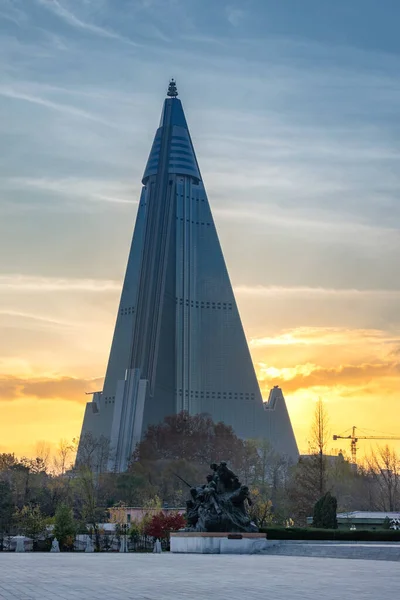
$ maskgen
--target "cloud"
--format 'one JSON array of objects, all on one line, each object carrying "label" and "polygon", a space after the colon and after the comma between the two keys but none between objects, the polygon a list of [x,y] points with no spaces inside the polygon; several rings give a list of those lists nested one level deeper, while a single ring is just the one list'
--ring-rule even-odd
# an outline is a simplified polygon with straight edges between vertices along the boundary
[{"label": "cloud", "polygon": [[301,286],[239,286],[234,287],[235,294],[246,296],[274,297],[285,296],[299,296],[312,297],[339,296],[345,298],[361,299],[370,296],[384,299],[389,297],[394,298],[400,298],[400,290],[393,289],[366,289],[344,288],[329,288]]},{"label": "cloud", "polygon": [[387,242],[399,244],[398,229],[394,226],[380,226],[376,222],[369,224],[363,223],[361,214],[349,216],[339,212],[335,213],[331,210],[320,211],[319,219],[311,215],[311,207],[304,206],[302,214],[290,207],[283,209],[265,201],[261,203],[247,203],[245,208],[241,205],[232,203],[229,208],[217,207],[213,209],[213,213],[227,221],[244,223],[243,222],[257,223],[259,226],[266,225],[288,231],[294,236],[303,235],[312,235],[314,240],[326,239],[326,235],[337,239],[338,234],[345,239],[346,243],[363,247],[367,246],[385,237]]},{"label": "cloud", "polygon": [[[0,316],[11,317],[15,317],[39,322],[44,324],[59,326],[63,328],[71,328],[71,322],[64,321],[46,316],[38,315],[26,312],[14,310],[6,310],[0,309]],[[1,290],[1,283],[0,288]]]},{"label": "cloud", "polygon": [[23,92],[9,86],[3,86],[0,87],[0,96],[24,101],[66,114],[76,117],[87,119],[104,125],[112,127],[109,121],[103,119],[85,110],[69,105],[63,103],[55,102],[49,99]]},{"label": "cloud", "polygon": [[258,375],[262,389],[268,389],[274,385],[280,385],[286,393],[292,393],[302,389],[317,388],[326,388],[331,393],[336,387],[350,388],[356,386],[367,386],[372,383],[377,385],[379,379],[400,379],[400,362],[385,362],[369,363],[354,365],[344,365],[337,367],[325,368],[310,364],[298,365],[292,368],[282,369],[276,369],[264,365],[258,365]]},{"label": "cloud", "polygon": [[136,47],[140,45],[128,38],[108,29],[98,26],[83,20],[70,11],[57,0],[36,0],[39,4],[45,7],[56,15],[66,23],[72,27],[97,35],[104,38],[114,39],[124,43]]},{"label": "cloud", "polygon": [[8,291],[21,293],[26,292],[30,293],[35,292],[45,293],[52,292],[74,292],[113,293],[121,291],[121,282],[112,280],[90,279],[73,279],[49,277],[33,276],[18,274],[12,274],[10,275],[0,275],[0,289],[3,293]]},{"label": "cloud", "polygon": [[60,399],[69,400],[75,402],[87,402],[88,398],[84,393],[95,391],[102,388],[103,378],[87,379],[82,379],[65,376],[50,378],[33,378],[29,379],[21,378],[10,375],[0,375],[0,400],[5,401],[16,400],[24,398],[49,399]]},{"label": "cloud", "polygon": [[251,346],[256,348],[266,346],[291,346],[295,345],[315,346],[349,345],[350,344],[362,345],[368,343],[389,343],[393,344],[398,342],[398,337],[394,337],[383,331],[370,329],[349,329],[338,327],[300,327],[295,329],[285,331],[273,337],[252,338],[250,342]]},{"label": "cloud", "polygon": [[131,184],[124,184],[118,181],[72,177],[58,178],[51,178],[43,177],[39,178],[25,177],[12,177],[4,180],[5,187],[13,189],[31,189],[40,190],[49,193],[55,193],[60,195],[69,197],[74,196],[81,197],[91,201],[105,202],[115,204],[137,205],[139,201],[131,199],[134,194],[134,190]]},{"label": "cloud", "polygon": [[15,3],[10,0],[3,0],[2,5],[0,8],[0,20],[3,19],[10,22],[19,27],[24,24],[25,24],[26,20],[26,14],[15,5]]}]

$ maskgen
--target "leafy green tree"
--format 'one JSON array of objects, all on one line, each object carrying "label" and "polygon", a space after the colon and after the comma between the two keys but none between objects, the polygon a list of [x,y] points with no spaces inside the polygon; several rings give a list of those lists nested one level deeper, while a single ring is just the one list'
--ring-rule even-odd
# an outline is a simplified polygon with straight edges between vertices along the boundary
[{"label": "leafy green tree", "polygon": [[57,539],[61,550],[70,550],[73,546],[76,533],[76,525],[73,516],[73,512],[71,508],[65,504],[60,504],[57,508],[55,516],[54,535]]},{"label": "leafy green tree", "polygon": [[26,505],[22,509],[17,511],[15,515],[19,530],[25,536],[32,538],[33,542],[33,549],[36,549],[39,538],[46,536],[47,530],[47,519],[42,513],[39,506],[35,506]]}]

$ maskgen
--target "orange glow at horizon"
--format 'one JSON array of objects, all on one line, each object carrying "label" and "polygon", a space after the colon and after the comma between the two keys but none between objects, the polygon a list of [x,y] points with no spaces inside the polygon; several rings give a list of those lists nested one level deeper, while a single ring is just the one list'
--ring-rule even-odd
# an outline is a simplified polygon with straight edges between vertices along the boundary
[{"label": "orange glow at horizon", "polygon": [[[268,399],[269,389],[278,384],[283,390],[300,451],[307,452],[309,434],[315,403],[320,397],[325,401],[329,419],[331,433],[339,434],[355,425],[374,434],[400,435],[400,424],[392,418],[397,413],[398,385],[397,338],[380,331],[322,327],[301,327],[296,329],[281,331],[273,335],[250,338],[249,344],[264,400]],[[85,350],[77,364],[73,352],[79,340],[68,331],[69,343],[57,352],[50,353],[44,346],[34,352],[28,349],[25,358],[5,358],[1,360],[0,393],[0,451],[32,456],[39,441],[45,441],[53,449],[61,439],[71,439],[79,435],[85,404],[89,397],[84,394],[101,388],[103,378],[98,375],[105,370],[112,320],[108,319],[107,325],[93,327],[97,334],[92,341],[88,336],[84,343]],[[336,453],[341,449],[349,456],[349,443],[345,440],[329,443],[329,452]],[[359,456],[371,449],[371,442],[359,443]],[[400,442],[388,442],[399,450]],[[87,326],[87,334],[93,328]]]}]

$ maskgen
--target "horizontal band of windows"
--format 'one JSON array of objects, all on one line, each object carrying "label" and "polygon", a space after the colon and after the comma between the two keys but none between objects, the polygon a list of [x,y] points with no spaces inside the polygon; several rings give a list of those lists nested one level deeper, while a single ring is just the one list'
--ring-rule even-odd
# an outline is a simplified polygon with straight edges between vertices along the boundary
[{"label": "horizontal band of windows", "polygon": [[214,224],[210,222],[206,222],[194,221],[189,219],[185,219],[182,217],[176,217],[177,222],[178,221],[190,223],[196,225],[207,226],[211,226]]},{"label": "horizontal band of windows", "polygon": [[180,298],[176,298],[176,304],[183,306],[189,306],[194,308],[217,309],[228,310],[232,310],[233,306],[233,303],[227,302],[220,302],[202,301],[198,301]]},{"label": "horizontal band of windows", "polygon": [[189,137],[181,136],[173,135],[171,139],[173,143],[173,140],[178,140],[189,141],[188,138]]},{"label": "horizontal band of windows", "polygon": [[185,196],[184,194],[180,194],[178,193],[177,195],[183,198],[186,197],[184,198],[190,199],[197,202],[205,202],[205,198],[191,197]]},{"label": "horizontal band of windows", "polygon": [[131,307],[122,308],[120,309],[119,314],[122,315],[134,314],[135,310],[134,306],[129,306]]},{"label": "horizontal band of windows", "polygon": [[[187,396],[205,398],[244,398],[251,399],[255,398],[255,393],[237,392],[227,392],[205,391],[196,391],[190,390],[192,391],[185,390],[184,395]],[[178,391],[179,395],[183,395],[183,390],[179,389]]]}]

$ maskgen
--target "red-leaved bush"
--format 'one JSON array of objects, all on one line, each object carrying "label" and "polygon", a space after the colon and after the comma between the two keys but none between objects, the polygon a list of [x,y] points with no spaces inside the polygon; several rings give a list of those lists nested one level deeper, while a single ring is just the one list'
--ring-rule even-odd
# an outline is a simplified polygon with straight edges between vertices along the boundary
[{"label": "red-leaved bush", "polygon": [[184,527],[186,523],[184,517],[179,513],[166,513],[161,512],[153,516],[145,528],[145,534],[160,539],[167,538],[170,531],[176,531]]}]

